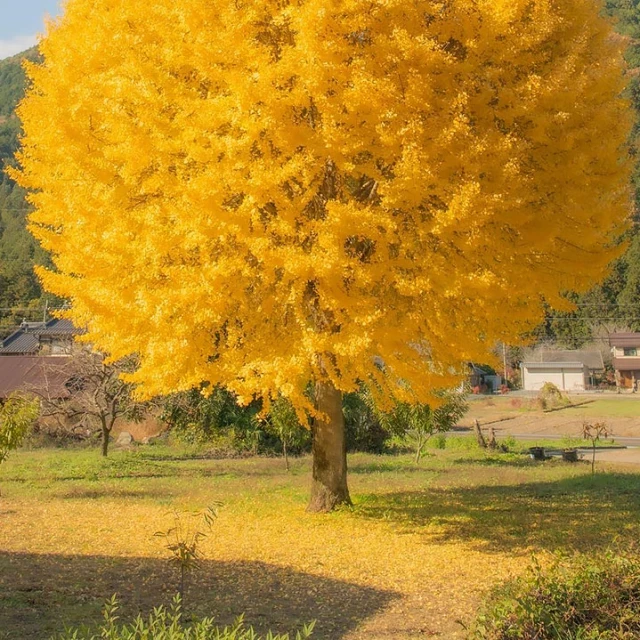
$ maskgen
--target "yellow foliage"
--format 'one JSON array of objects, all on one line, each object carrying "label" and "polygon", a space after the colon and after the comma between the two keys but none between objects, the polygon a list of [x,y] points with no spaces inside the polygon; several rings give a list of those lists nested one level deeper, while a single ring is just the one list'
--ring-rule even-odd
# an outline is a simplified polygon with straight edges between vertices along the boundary
[{"label": "yellow foliage", "polygon": [[[136,352],[141,366],[134,378],[148,395],[198,386],[202,381],[226,386],[248,401],[253,395],[288,396],[299,410],[308,405],[303,393],[308,380],[328,378],[345,392],[373,374],[381,384],[409,381],[412,399],[429,400],[432,389],[456,384],[464,361],[483,361],[497,340],[510,341],[540,321],[542,299],[559,304],[561,290],[583,290],[605,274],[629,210],[624,144],[629,128],[628,104],[618,96],[624,87],[621,54],[594,0],[412,0],[333,0],[212,2],[208,0],[68,0],[64,16],[50,26],[40,46],[45,62],[27,67],[33,86],[19,109],[25,132],[17,180],[32,191],[31,231],[54,256],[55,270],[40,272],[46,288],[72,301],[68,316],[87,329],[86,339],[117,359]],[[385,364],[385,377],[375,368],[379,357]]]}]

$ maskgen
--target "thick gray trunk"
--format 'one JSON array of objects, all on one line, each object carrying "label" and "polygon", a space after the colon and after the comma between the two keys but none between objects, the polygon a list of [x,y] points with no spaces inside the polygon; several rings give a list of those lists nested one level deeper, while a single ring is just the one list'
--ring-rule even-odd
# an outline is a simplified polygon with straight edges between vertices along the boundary
[{"label": "thick gray trunk", "polygon": [[312,449],[313,461],[311,496],[308,511],[313,512],[327,512],[342,504],[351,504],[347,483],[347,470],[345,428],[342,407],[342,393],[329,382],[317,382],[315,388],[316,407],[323,417],[314,420]]}]

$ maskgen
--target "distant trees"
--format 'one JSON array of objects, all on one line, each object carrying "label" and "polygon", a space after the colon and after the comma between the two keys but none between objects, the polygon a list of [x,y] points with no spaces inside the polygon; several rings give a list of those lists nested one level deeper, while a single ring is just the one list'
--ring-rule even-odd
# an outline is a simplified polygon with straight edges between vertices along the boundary
[{"label": "distant trees", "polygon": [[[26,77],[21,65],[23,59],[34,61],[39,58],[35,48],[17,56],[0,61],[0,338],[24,317],[29,315],[24,306],[31,306],[42,297],[41,285],[33,270],[34,264],[46,264],[49,256],[34,240],[25,227],[28,212],[31,208],[26,201],[26,191],[9,178],[4,171],[5,166],[14,164],[14,155],[19,145],[20,123],[15,114],[15,107],[23,97],[26,84]],[[13,313],[3,309],[20,307]]]}]

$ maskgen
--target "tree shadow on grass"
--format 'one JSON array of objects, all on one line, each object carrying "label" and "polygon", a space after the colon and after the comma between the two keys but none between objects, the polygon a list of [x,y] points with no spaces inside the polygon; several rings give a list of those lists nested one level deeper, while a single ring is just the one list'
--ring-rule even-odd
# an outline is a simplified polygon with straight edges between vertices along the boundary
[{"label": "tree shadow on grass", "polygon": [[400,465],[395,457],[390,457],[390,460],[377,460],[373,462],[349,462],[349,473],[354,474],[392,473],[406,474],[409,473],[416,473],[433,475],[439,472],[413,463]]},{"label": "tree shadow on grass", "polygon": [[470,542],[486,551],[521,553],[544,550],[586,551],[609,546],[616,539],[637,538],[640,533],[640,474],[599,473],[594,476],[583,475],[556,481],[519,484],[464,487],[429,488],[424,490],[362,496],[362,503],[355,508],[355,514],[366,519],[379,519],[398,524],[404,531],[424,533],[430,542]]},{"label": "tree shadow on grass", "polygon": [[176,495],[167,487],[151,487],[143,489],[126,489],[120,488],[116,485],[111,484],[92,487],[88,487],[84,485],[76,487],[69,487],[65,490],[55,492],[55,498],[65,500],[85,500],[110,499],[150,499],[159,500],[172,498]]},{"label": "tree shadow on grass", "polygon": [[456,458],[451,462],[455,465],[463,465],[467,466],[472,465],[478,466],[501,467],[524,468],[534,468],[541,463],[532,459],[528,455],[518,454],[494,454],[481,458],[470,458],[466,457]]},{"label": "tree shadow on grass", "polygon": [[[0,552],[0,637],[44,639],[63,631],[65,626],[92,625],[101,622],[101,609],[106,599],[117,593],[121,604],[120,620],[130,619],[140,612],[146,614],[155,606],[169,603],[177,588],[178,578],[176,570],[161,559],[88,556],[44,555]],[[285,632],[300,628],[304,623],[317,620],[314,640],[339,640],[365,620],[384,608],[398,595],[393,592],[374,589],[259,562],[222,562],[206,561],[198,572],[191,576],[185,597],[185,616],[214,616],[218,624],[228,624],[241,614],[245,614],[245,620],[263,634],[269,629]]]}]

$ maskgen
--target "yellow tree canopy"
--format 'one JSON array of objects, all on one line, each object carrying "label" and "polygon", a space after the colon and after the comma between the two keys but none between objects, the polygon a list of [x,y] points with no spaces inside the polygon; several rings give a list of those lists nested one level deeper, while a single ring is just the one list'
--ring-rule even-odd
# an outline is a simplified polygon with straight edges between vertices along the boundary
[{"label": "yellow tree canopy", "polygon": [[88,328],[86,339],[116,358],[138,353],[140,368],[134,378],[148,395],[198,386],[202,382],[225,385],[245,399],[282,393],[301,409],[308,380],[328,381],[345,392],[372,375],[383,385],[403,380],[400,391],[428,401],[432,389],[454,385],[465,361],[483,361],[497,340],[512,340],[542,318],[542,299],[559,306],[563,289],[583,290],[605,274],[629,208],[624,144],[629,128],[628,106],[619,96],[623,88],[621,53],[594,0],[217,0],[68,0],[64,16],[51,26],[40,46],[45,61],[28,66],[32,87],[20,110],[25,132],[17,180],[32,191],[31,231],[53,255],[55,270],[40,273],[46,288],[70,300],[72,321]]}]

